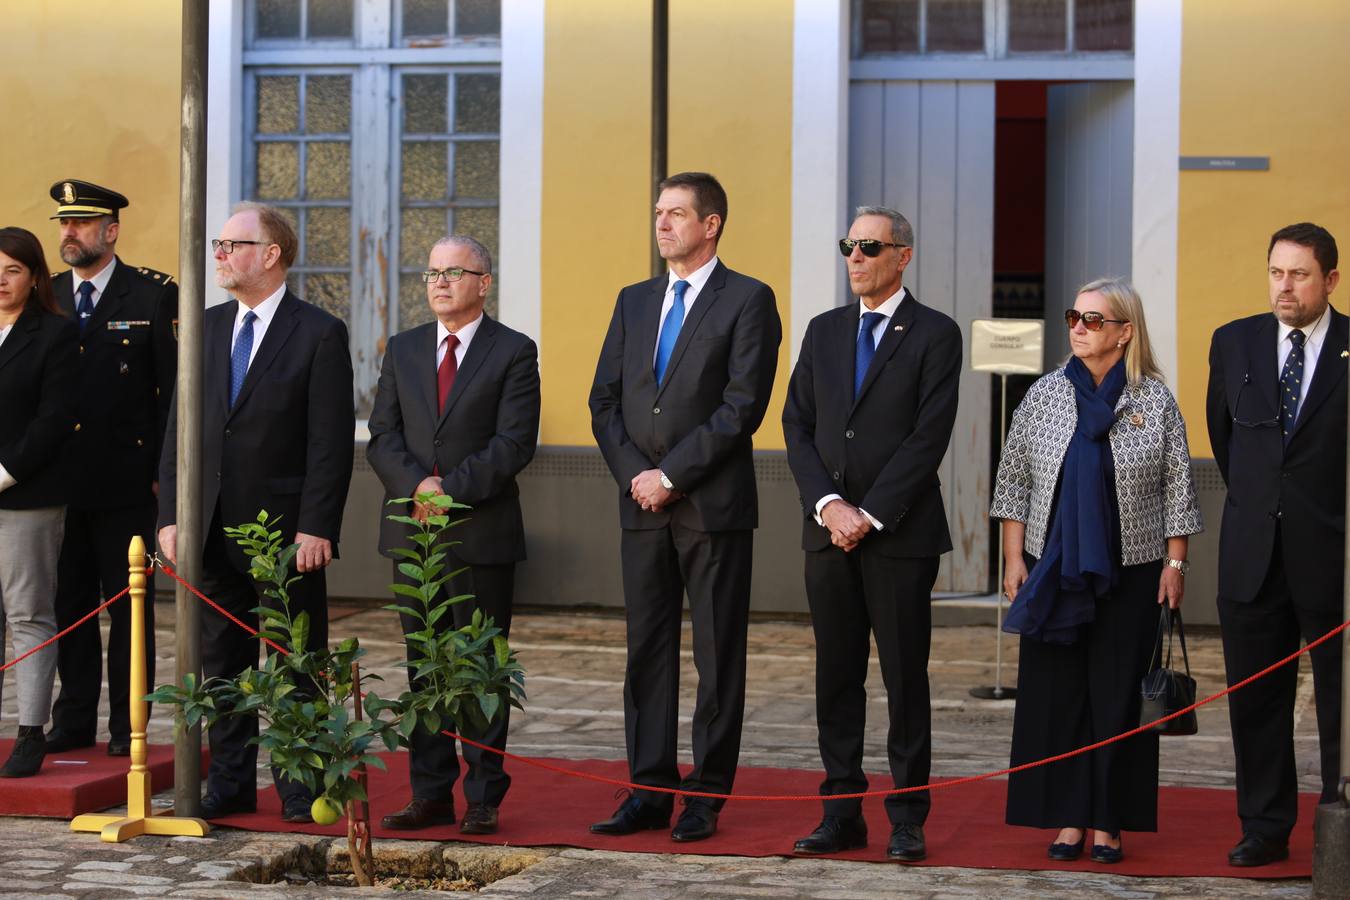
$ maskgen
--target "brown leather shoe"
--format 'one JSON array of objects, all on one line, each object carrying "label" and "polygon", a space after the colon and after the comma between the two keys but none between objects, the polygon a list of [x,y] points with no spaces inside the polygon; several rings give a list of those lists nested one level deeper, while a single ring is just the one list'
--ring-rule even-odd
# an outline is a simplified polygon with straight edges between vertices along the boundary
[{"label": "brown leather shoe", "polygon": [[459,829],[462,834],[475,835],[494,834],[498,828],[498,808],[482,804],[474,803],[469,805],[464,816]]},{"label": "brown leather shoe", "polygon": [[382,818],[382,826],[387,829],[396,830],[415,830],[438,825],[453,825],[456,820],[453,799],[446,801],[439,801],[413,797],[402,811]]}]

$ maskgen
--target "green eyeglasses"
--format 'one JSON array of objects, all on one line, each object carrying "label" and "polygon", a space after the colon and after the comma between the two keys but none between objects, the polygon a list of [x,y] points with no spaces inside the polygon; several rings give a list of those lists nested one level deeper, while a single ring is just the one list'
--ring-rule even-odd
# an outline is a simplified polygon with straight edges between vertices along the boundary
[{"label": "green eyeglasses", "polygon": [[453,267],[439,270],[426,270],[421,273],[423,281],[429,284],[437,283],[443,276],[449,283],[458,282],[466,274],[482,277],[488,273],[471,270],[460,267]]}]

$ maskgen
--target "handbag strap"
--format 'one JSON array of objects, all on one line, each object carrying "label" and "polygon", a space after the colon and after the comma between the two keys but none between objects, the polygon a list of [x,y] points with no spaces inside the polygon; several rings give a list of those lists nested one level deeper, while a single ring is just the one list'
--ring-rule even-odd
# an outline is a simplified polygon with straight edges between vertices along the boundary
[{"label": "handbag strap", "polygon": [[[1146,672],[1152,672],[1159,667],[1164,631],[1166,627],[1170,638],[1170,620],[1168,614],[1168,608],[1164,605],[1160,616],[1153,649]],[[1169,660],[1170,658],[1170,639],[1169,641]]]},{"label": "handbag strap", "polygon": [[1170,635],[1173,624],[1179,640],[1184,665],[1187,676],[1190,677],[1189,662],[1185,638],[1183,621],[1181,616],[1180,609],[1171,609],[1171,621],[1169,624],[1169,663],[1168,667],[1170,668]]}]

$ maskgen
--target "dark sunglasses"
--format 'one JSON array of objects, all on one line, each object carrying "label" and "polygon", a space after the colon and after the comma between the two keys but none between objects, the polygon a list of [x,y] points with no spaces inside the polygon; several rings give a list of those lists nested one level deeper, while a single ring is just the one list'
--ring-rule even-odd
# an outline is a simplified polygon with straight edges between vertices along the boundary
[{"label": "dark sunglasses", "polygon": [[1080,312],[1075,309],[1067,309],[1063,318],[1070,329],[1075,328],[1081,320],[1086,330],[1094,332],[1100,331],[1106,323],[1117,324],[1126,324],[1129,320],[1121,320],[1107,319],[1103,313],[1094,311]]},{"label": "dark sunglasses", "polygon": [[865,257],[876,258],[885,247],[902,248],[909,246],[902,244],[884,242],[872,239],[865,239],[857,240],[845,238],[840,240],[839,245],[841,254],[846,257],[850,257],[855,246],[859,248]]}]

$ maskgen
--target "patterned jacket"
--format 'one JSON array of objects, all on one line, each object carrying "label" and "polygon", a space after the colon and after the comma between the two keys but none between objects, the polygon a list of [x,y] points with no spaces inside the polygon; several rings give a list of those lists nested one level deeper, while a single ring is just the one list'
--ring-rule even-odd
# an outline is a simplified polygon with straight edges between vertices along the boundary
[{"label": "patterned jacket", "polygon": [[[1173,396],[1165,384],[1146,375],[1139,384],[1127,385],[1116,407],[1117,420],[1109,435],[1115,470],[1116,494],[1119,508],[1122,565],[1135,565],[1164,557],[1166,538],[1202,532],[1203,526],[1192,477],[1185,425]],[[1042,553],[1063,460],[1076,425],[1077,416],[1074,389],[1061,368],[1036,380],[1016,410],[999,466],[990,516],[1026,523],[1025,551],[1038,558]]]}]

